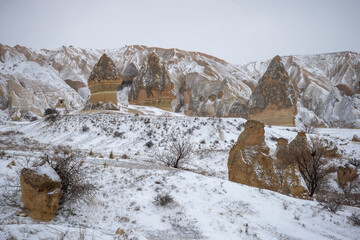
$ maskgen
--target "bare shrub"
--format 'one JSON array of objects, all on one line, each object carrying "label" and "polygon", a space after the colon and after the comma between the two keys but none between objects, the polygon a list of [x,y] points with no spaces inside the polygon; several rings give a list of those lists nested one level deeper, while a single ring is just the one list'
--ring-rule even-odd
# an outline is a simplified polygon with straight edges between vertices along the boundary
[{"label": "bare shrub", "polygon": [[150,148],[154,145],[153,141],[149,140],[151,141],[146,142],[145,146],[149,148]]},{"label": "bare shrub", "polygon": [[124,132],[121,132],[115,131],[113,135],[113,137],[115,137],[122,138],[124,134]]},{"label": "bare shrub", "polygon": [[86,170],[84,166],[82,161],[80,161],[80,153],[66,146],[59,146],[54,148],[51,152],[46,153],[45,155],[41,157],[42,160],[48,162],[51,167],[56,171],[59,176],[61,180],[61,188],[62,192],[60,200],[60,204],[63,204],[67,202],[76,201],[84,197],[89,197],[93,194],[96,189],[95,185],[94,185],[89,182],[89,178],[86,173]]},{"label": "bare shrub", "polygon": [[349,160],[349,164],[350,164],[356,167],[356,168],[360,168],[360,159],[353,158]]},{"label": "bare shrub", "polygon": [[173,197],[170,196],[169,193],[158,193],[154,198],[154,204],[160,206],[165,206],[173,202]]},{"label": "bare shrub", "polygon": [[317,132],[317,127],[315,122],[313,121],[309,122],[311,123],[303,123],[301,127],[301,129],[302,131],[307,133],[310,134],[316,134]]},{"label": "bare shrub", "polygon": [[113,151],[111,151],[109,157],[111,159],[115,158],[114,157]]},{"label": "bare shrub", "polygon": [[351,213],[353,214],[349,217],[348,218],[350,221],[351,223],[352,221],[353,225],[360,226],[360,214],[355,213]]},{"label": "bare shrub", "polygon": [[45,110],[44,116],[45,121],[49,122],[53,122],[56,121],[59,115],[58,111],[55,109],[53,109],[49,108]]},{"label": "bare shrub", "polygon": [[4,158],[6,154],[5,151],[0,151],[0,158]]},{"label": "bare shrub", "polygon": [[192,154],[193,148],[192,150],[192,145],[190,141],[182,140],[175,140],[168,146],[166,150],[161,153],[156,154],[156,160],[157,160],[166,164],[164,165],[171,167],[178,168],[181,161],[186,160]]},{"label": "bare shrub", "polygon": [[9,206],[19,208],[21,208],[21,187],[19,181],[18,182],[19,177],[19,173],[18,173],[13,177],[7,177],[3,186],[0,187],[2,188],[0,191],[1,195],[0,196],[0,206]]},{"label": "bare shrub", "polygon": [[88,132],[90,128],[88,126],[84,125],[82,127],[82,132]]},{"label": "bare shrub", "polygon": [[334,167],[327,164],[327,160],[325,157],[326,152],[329,147],[328,143],[318,138],[311,138],[308,144],[305,148],[297,149],[293,154],[290,161],[292,161],[297,165],[300,172],[305,182],[309,192],[309,196],[312,197],[317,189],[323,182],[326,179],[327,175],[334,171]]},{"label": "bare shrub", "polygon": [[323,208],[332,212],[335,213],[340,209],[341,211],[344,200],[343,196],[339,195],[341,194],[333,193],[328,193],[328,194],[318,197],[317,199],[323,207]]}]

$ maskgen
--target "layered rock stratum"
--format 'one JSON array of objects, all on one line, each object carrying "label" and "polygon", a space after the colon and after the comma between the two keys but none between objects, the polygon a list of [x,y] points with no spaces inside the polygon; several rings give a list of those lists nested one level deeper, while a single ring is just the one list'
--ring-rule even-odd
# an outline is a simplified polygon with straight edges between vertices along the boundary
[{"label": "layered rock stratum", "polygon": [[117,105],[117,87],[122,84],[123,79],[111,58],[110,58],[104,53],[94,67],[92,71],[88,80],[88,85],[91,93],[89,102],[97,104],[95,103],[101,102],[106,103],[111,102]]},{"label": "layered rock stratum", "polygon": [[[64,47],[54,50],[34,50],[20,46],[11,47],[0,44],[0,108],[8,110],[9,116],[18,110],[22,113],[30,111],[40,115],[44,114],[44,109],[55,106],[59,98],[63,98],[68,105],[69,110],[81,110],[90,96],[88,80],[95,65],[104,53],[113,61],[116,68],[122,77],[132,86],[142,73],[141,69],[152,53],[159,57],[159,61],[166,70],[172,95],[166,104],[169,109],[189,115],[196,116],[220,116],[243,117],[254,116],[253,107],[248,110],[248,103],[260,80],[268,68],[271,61],[254,62],[240,66],[233,65],[221,59],[202,53],[171,49],[153,48],[137,45],[111,50],[102,50],[84,49],[73,47]],[[282,56],[280,61],[288,74],[289,82],[296,94],[293,104],[297,109],[295,123],[314,121],[319,124],[342,127],[360,127],[360,54],[352,52],[333,53],[301,56]],[[123,87],[118,87],[118,96],[120,91],[123,99],[128,100],[129,90],[125,93],[121,92]],[[158,100],[152,99],[148,104],[158,104]],[[284,116],[293,116],[287,111]],[[264,111],[271,109],[271,103]],[[131,102],[141,104],[145,101]],[[156,82],[156,78],[149,78]]]}]

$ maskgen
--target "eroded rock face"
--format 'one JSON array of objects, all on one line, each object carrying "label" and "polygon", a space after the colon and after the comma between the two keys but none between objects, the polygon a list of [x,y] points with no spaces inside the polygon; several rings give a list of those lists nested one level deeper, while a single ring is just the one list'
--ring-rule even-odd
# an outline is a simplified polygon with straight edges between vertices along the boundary
[{"label": "eroded rock face", "polygon": [[248,119],[255,119],[271,125],[288,125],[295,126],[295,117],[297,113],[295,91],[291,83],[287,72],[279,56],[275,56],[266,71],[259,81],[248,102]]},{"label": "eroded rock face", "polygon": [[294,197],[305,198],[308,196],[308,192],[301,182],[301,177],[295,164],[291,164],[290,152],[288,142],[286,139],[281,138],[278,140],[277,147],[275,154],[275,161],[269,154],[269,148],[266,144],[264,138],[264,124],[255,120],[248,120],[245,125],[245,129],[240,135],[238,140],[229,153],[228,166],[229,180],[247,185],[279,192],[287,195],[291,195]]},{"label": "eroded rock face", "polygon": [[117,105],[117,95],[116,90],[118,86],[122,84],[123,79],[116,67],[113,61],[104,53],[94,67],[92,73],[91,73],[88,81],[88,85],[91,93],[90,100],[91,103],[96,103],[100,101],[105,103],[112,102]]},{"label": "eroded rock face", "polygon": [[172,107],[171,102],[175,97],[172,93],[173,88],[173,84],[170,80],[165,64],[161,61],[157,54],[153,52],[149,54],[147,59],[142,66],[137,77],[133,81],[131,89],[129,93],[129,103],[133,104],[149,106],[154,106],[166,110],[172,111]]},{"label": "eroded rock face", "polygon": [[273,159],[269,155],[269,147],[265,144],[264,135],[264,124],[255,120],[248,120],[245,125],[245,130],[240,135],[236,143],[230,151],[228,161],[228,166],[229,180],[251,186],[277,191],[279,188],[279,180],[275,172]]},{"label": "eroded rock face", "polygon": [[[276,159],[275,163],[277,175],[279,176],[280,187],[278,191],[287,195],[291,195],[295,197],[304,198],[308,197],[308,192],[306,188],[301,184],[301,176],[296,165],[292,161],[291,156],[291,152],[288,145],[288,141],[283,138],[279,138],[277,144],[275,155]],[[300,146],[302,145],[297,145]]]},{"label": "eroded rock face", "polygon": [[23,203],[25,207],[28,211],[28,215],[32,218],[36,220],[45,221],[50,221],[54,216],[57,210],[59,205],[59,201],[61,194],[61,183],[60,179],[53,169],[47,164],[34,169],[30,169],[24,168],[21,172],[20,178],[21,190],[21,198]]},{"label": "eroded rock face", "polygon": [[352,168],[347,164],[346,163],[345,167],[340,166],[337,170],[337,175],[338,183],[341,185],[345,185],[348,183],[355,181],[358,177],[357,169],[356,168]]}]

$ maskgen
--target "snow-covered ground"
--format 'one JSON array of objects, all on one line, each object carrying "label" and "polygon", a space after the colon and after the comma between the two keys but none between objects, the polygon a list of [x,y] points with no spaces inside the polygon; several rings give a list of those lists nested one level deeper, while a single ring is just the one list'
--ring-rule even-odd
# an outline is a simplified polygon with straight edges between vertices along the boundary
[{"label": "snow-covered ground", "polygon": [[[35,221],[18,213],[19,209],[7,206],[0,206],[0,239],[78,239],[83,232],[85,239],[238,239],[357,239],[360,235],[360,227],[351,225],[347,217],[355,212],[360,213],[359,208],[345,207],[335,214],[326,210],[317,202],[297,199],[269,191],[227,181],[227,160],[229,151],[244,128],[245,119],[233,118],[213,118],[187,117],[148,107],[127,106],[118,111],[96,111],[62,116],[54,123],[44,121],[26,122],[8,122],[0,126],[0,149],[6,153],[0,160],[0,185],[10,184],[7,179],[16,183],[20,179],[14,179],[15,174],[29,158],[36,159],[54,145],[67,145],[82,151],[89,176],[99,188],[94,198],[85,200],[89,203],[72,204],[60,209],[54,219],[47,223]],[[168,168],[155,160],[155,153],[165,148],[174,139],[184,139],[191,142],[195,151],[192,157],[182,165],[181,169]],[[350,141],[354,134],[360,135],[360,130],[352,129],[318,129],[318,135],[336,141],[343,158],[337,160],[337,164],[344,164],[351,157],[360,158],[360,144]],[[266,126],[266,142],[273,154],[276,146],[276,138],[283,137],[291,141],[297,134],[295,128],[287,127]],[[166,206],[159,206],[154,203],[154,197],[158,194],[168,193],[174,201]],[[122,235],[114,235],[118,229],[123,229]],[[114,158],[110,160],[109,155],[112,150]],[[89,156],[91,149],[94,154]]]}]

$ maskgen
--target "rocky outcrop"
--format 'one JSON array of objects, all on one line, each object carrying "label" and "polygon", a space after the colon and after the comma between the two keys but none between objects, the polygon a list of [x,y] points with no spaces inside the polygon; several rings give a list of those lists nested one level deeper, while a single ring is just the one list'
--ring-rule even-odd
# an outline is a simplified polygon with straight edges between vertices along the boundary
[{"label": "rocky outcrop", "polygon": [[170,80],[165,64],[161,61],[159,57],[156,53],[152,52],[142,66],[136,79],[133,81],[131,89],[129,93],[129,103],[133,104],[149,106],[154,106],[166,110],[172,111],[171,101],[176,98],[173,94],[173,84]]},{"label": "rocky outcrop", "polygon": [[228,172],[230,181],[236,182],[260,188],[270,189],[268,190],[278,191],[280,187],[278,177],[275,172],[273,159],[269,155],[269,147],[265,144],[264,135],[264,124],[255,120],[250,120],[245,123],[245,130],[240,135],[236,143],[230,151],[228,161]]},{"label": "rocky outcrop", "polygon": [[295,146],[301,146],[301,144],[297,145],[293,143],[291,149],[288,145],[288,140],[282,138],[278,138],[277,146],[275,154],[276,160],[275,159],[276,172],[279,178],[280,186],[278,191],[284,194],[289,195],[300,198],[305,198],[308,196],[308,192],[306,188],[301,184],[301,176],[299,172],[297,167],[292,160],[291,155],[293,150]]},{"label": "rocky outcrop", "polygon": [[282,138],[278,140],[275,156],[275,161],[269,154],[269,147],[265,144],[264,135],[264,124],[255,120],[248,120],[245,124],[245,129],[240,135],[237,142],[230,151],[228,161],[228,168],[229,180],[232,181],[260,188],[263,188],[300,198],[307,198],[308,192],[302,184],[300,175],[295,164],[291,164],[290,152],[287,140]]},{"label": "rocky outcrop", "polygon": [[294,153],[298,151],[298,152],[302,152],[306,150],[308,145],[306,133],[304,132],[298,132],[297,136],[290,142],[289,147],[289,151],[290,153]]},{"label": "rocky outcrop", "polygon": [[122,84],[123,79],[115,65],[113,61],[104,53],[94,67],[92,72],[88,80],[88,84],[91,94],[89,102],[96,103],[100,101],[105,103],[112,102],[117,105],[117,95],[116,90],[118,86]]},{"label": "rocky outcrop", "polygon": [[343,186],[358,179],[358,175],[357,170],[356,168],[351,168],[347,163],[344,168],[343,166],[338,167],[337,172],[337,179],[340,186]]},{"label": "rocky outcrop", "polygon": [[296,108],[297,101],[295,95],[295,91],[291,83],[287,72],[279,56],[275,56],[271,61],[266,71],[259,81],[248,102],[248,119],[255,119],[270,125],[288,125],[295,126],[295,117],[297,113],[297,106]]},{"label": "rocky outcrop", "polygon": [[31,169],[25,168],[21,171],[20,179],[21,189],[21,198],[25,208],[26,208],[30,217],[36,220],[45,221],[50,221],[54,216],[58,208],[60,196],[61,196],[61,182],[59,177],[53,169],[52,169],[47,163],[35,169]]}]

